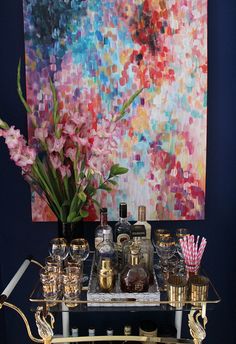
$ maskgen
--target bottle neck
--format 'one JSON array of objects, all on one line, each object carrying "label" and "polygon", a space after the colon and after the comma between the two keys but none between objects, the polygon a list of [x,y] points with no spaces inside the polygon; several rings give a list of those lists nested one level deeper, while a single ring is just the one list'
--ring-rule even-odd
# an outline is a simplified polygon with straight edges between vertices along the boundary
[{"label": "bottle neck", "polygon": [[119,220],[120,223],[124,223],[128,221],[126,216],[124,219],[124,217],[120,217]]},{"label": "bottle neck", "polygon": [[101,213],[101,216],[100,221],[102,227],[103,225],[103,227],[107,226],[107,213]]},{"label": "bottle neck", "polygon": [[139,206],[138,209],[138,221],[143,222],[147,221],[146,220],[146,207],[144,206]]},{"label": "bottle neck", "polygon": [[140,264],[139,263],[139,255],[137,254],[131,254],[131,264],[132,266]]}]

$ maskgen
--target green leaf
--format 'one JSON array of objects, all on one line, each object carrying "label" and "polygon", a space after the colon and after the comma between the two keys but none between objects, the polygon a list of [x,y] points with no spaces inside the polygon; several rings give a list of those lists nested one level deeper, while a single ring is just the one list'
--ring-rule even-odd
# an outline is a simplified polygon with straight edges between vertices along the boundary
[{"label": "green leaf", "polygon": [[0,128],[6,130],[10,129],[9,128],[8,124],[1,119],[0,120]]},{"label": "green leaf", "polygon": [[96,188],[91,185],[88,185],[86,188],[86,193],[91,196],[95,195],[97,190],[96,189]]},{"label": "green leaf", "polygon": [[111,178],[118,175],[124,174],[128,172],[128,169],[124,167],[119,166],[118,164],[114,164],[111,168],[110,171],[109,178]]},{"label": "green leaf", "polygon": [[109,180],[111,179],[108,180],[110,184],[111,183],[113,185],[117,185],[118,183],[114,180]]},{"label": "green leaf", "polygon": [[125,115],[127,108],[131,105],[138,95],[142,92],[144,88],[140,88],[142,89],[137,90],[123,105],[119,113],[120,113],[120,116],[115,120],[117,121],[119,120]]},{"label": "green leaf", "polygon": [[30,107],[24,97],[23,94],[21,86],[20,73],[21,75],[21,60],[19,60],[17,71],[17,91],[21,101],[23,104],[27,112],[27,113],[31,113],[32,111]]},{"label": "green leaf", "polygon": [[73,218],[72,222],[78,222],[82,220],[82,216],[78,216],[74,218]]},{"label": "green leaf", "polygon": [[78,195],[76,192],[72,200],[70,207],[70,213],[73,212],[75,212],[78,202]]},{"label": "green leaf", "polygon": [[74,211],[70,212],[70,213],[67,217],[67,222],[73,222],[73,219],[77,217],[77,213]]},{"label": "green leaf", "polygon": [[78,195],[79,199],[83,202],[86,202],[87,197],[85,193],[82,191],[81,192],[80,191]]},{"label": "green leaf", "polygon": [[112,191],[112,188],[111,188],[105,184],[101,184],[99,187],[99,189],[105,190],[109,192]]},{"label": "green leaf", "polygon": [[83,209],[80,209],[80,213],[81,217],[85,218],[86,217],[89,215],[89,212]]}]

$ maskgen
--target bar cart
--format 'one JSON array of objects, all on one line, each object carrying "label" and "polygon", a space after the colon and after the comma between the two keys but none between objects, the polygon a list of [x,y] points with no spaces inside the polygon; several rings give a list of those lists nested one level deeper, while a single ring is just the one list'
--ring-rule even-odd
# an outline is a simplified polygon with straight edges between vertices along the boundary
[{"label": "bar cart", "polygon": [[[29,337],[32,342],[45,344],[58,343],[90,342],[92,338],[87,336],[79,337],[71,337],[69,334],[69,320],[70,312],[77,312],[79,313],[88,312],[92,309],[104,312],[108,311],[120,310],[124,311],[124,301],[125,303],[125,312],[131,312],[141,310],[153,311],[154,313],[158,311],[171,311],[175,312],[175,324],[177,331],[177,338],[169,338],[138,336],[93,336],[92,342],[117,341],[121,341],[125,342],[130,341],[144,342],[175,343],[188,343],[201,344],[206,336],[206,325],[207,321],[206,310],[213,309],[215,305],[221,301],[220,297],[210,280],[208,298],[205,302],[199,301],[194,303],[191,301],[186,301],[184,305],[170,303],[167,296],[166,292],[159,290],[159,298],[154,300],[137,300],[132,297],[125,299],[116,298],[109,301],[98,299],[89,300],[88,295],[88,286],[83,287],[80,299],[75,301],[77,305],[70,309],[65,305],[64,299],[56,300],[56,304],[52,307],[49,307],[49,300],[44,299],[40,287],[40,283],[37,283],[32,293],[29,298],[32,303],[32,310],[35,314],[35,319],[40,339],[32,335],[30,324],[21,309],[14,305],[8,302],[9,296],[31,263],[39,267],[43,267],[40,263],[30,257],[25,260],[0,296],[0,308],[4,307],[12,309],[18,313],[24,322]],[[61,312],[62,317],[63,333],[63,337],[54,336],[53,329],[54,317],[53,312]],[[188,312],[188,325],[192,339],[185,339],[181,338],[182,316],[183,312]],[[87,261],[87,269],[91,268],[91,260]]]}]

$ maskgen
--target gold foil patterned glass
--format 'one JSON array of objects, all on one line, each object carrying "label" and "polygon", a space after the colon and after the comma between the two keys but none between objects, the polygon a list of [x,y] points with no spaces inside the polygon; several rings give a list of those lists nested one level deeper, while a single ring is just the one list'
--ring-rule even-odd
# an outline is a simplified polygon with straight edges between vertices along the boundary
[{"label": "gold foil patterned glass", "polygon": [[209,284],[209,280],[207,277],[199,275],[194,275],[196,276],[191,276],[189,280],[190,290],[190,299],[193,305],[196,306],[201,306],[201,302],[207,301]]},{"label": "gold foil patterned glass", "polygon": [[183,307],[187,298],[187,281],[184,277],[180,276],[176,276],[172,275],[174,276],[170,276],[167,282],[167,288],[169,303],[172,306],[178,308]]}]

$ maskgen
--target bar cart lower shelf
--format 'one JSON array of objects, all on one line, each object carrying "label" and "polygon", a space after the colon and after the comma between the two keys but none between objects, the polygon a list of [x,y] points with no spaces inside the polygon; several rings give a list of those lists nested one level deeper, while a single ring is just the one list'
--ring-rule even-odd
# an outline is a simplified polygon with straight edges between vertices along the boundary
[{"label": "bar cart lower shelf", "polygon": [[[70,337],[68,329],[69,325],[69,317],[71,312],[80,312],[78,313],[88,312],[92,308],[96,312],[96,307],[89,307],[89,303],[94,301],[87,300],[87,286],[83,287],[83,291],[80,300],[76,300],[76,307],[69,309],[66,307],[63,300],[57,300],[56,306],[49,307],[49,300],[44,300],[38,284],[30,295],[30,300],[34,306],[32,308],[35,314],[35,319],[40,339],[33,335],[28,321],[22,310],[7,301],[14,288],[24,273],[31,263],[41,266],[41,264],[32,259],[26,259],[8,285],[1,294],[0,299],[0,308],[5,307],[12,309],[18,313],[24,321],[28,335],[31,341],[37,343],[49,344],[54,343],[64,343],[91,342],[91,337]],[[138,311],[137,308],[143,311],[147,310],[155,312],[166,311],[171,311],[175,312],[175,317],[177,329],[177,338],[170,338],[138,336],[94,336],[92,339],[93,342],[103,342],[110,341],[126,342],[130,341],[145,342],[170,343],[188,343],[201,344],[206,336],[206,326],[207,320],[206,311],[211,308],[216,304],[220,302],[220,298],[214,286],[210,281],[208,297],[207,301],[199,302],[193,306],[190,301],[186,301],[185,305],[179,309],[170,305],[165,292],[160,291],[160,300],[158,306],[155,302],[147,306],[144,301],[142,306],[134,307],[134,300],[127,300],[126,312]],[[53,331],[53,325],[55,320],[53,312],[61,312],[63,325],[63,337],[55,337]],[[188,325],[192,339],[184,339],[180,338],[182,316],[183,312],[188,312]],[[97,307],[97,311],[104,312],[108,311],[110,307]],[[116,311],[120,310],[124,311],[124,307],[115,307]],[[100,300],[96,300],[96,305],[99,305]],[[123,301],[116,300],[118,303]]]}]

